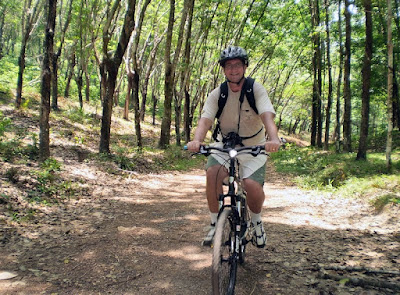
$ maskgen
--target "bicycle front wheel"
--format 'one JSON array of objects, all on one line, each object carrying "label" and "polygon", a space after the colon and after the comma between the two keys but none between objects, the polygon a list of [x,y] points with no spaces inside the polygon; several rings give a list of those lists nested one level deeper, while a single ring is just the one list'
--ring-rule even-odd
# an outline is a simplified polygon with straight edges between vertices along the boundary
[{"label": "bicycle front wheel", "polygon": [[214,240],[212,266],[212,287],[213,295],[233,295],[236,281],[237,263],[238,262],[235,251],[235,233],[232,221],[233,214],[231,208],[225,208],[219,217],[216,226],[216,230]]}]

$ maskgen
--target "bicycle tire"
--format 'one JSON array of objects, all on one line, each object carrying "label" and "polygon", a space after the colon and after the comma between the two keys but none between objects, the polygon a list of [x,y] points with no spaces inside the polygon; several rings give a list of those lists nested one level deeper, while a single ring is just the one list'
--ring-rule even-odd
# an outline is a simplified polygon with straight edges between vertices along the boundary
[{"label": "bicycle tire", "polygon": [[243,227],[245,232],[241,235],[241,237],[242,241],[240,247],[239,258],[239,262],[240,264],[244,264],[246,255],[247,233],[249,229],[248,227],[248,223],[250,219],[247,207],[246,199],[242,197],[241,202],[241,215],[242,215],[241,219],[242,229]]},{"label": "bicycle tire", "polygon": [[214,240],[212,266],[212,295],[233,295],[236,283],[237,265],[238,260],[235,253],[231,247],[232,243],[231,242],[234,237],[234,229],[232,225],[232,210],[229,208],[225,208],[219,217],[216,226],[216,230]]}]

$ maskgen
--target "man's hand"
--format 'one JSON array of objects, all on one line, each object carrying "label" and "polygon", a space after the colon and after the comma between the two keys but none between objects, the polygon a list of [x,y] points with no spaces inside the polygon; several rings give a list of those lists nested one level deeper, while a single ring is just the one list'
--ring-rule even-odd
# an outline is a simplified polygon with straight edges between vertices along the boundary
[{"label": "man's hand", "polygon": [[205,144],[203,144],[203,143],[199,141],[194,140],[192,141],[187,143],[187,147],[190,152],[199,152],[200,146]]},{"label": "man's hand", "polygon": [[279,139],[276,139],[268,141],[265,144],[265,151],[268,152],[277,152],[279,149],[281,145],[281,141]]}]

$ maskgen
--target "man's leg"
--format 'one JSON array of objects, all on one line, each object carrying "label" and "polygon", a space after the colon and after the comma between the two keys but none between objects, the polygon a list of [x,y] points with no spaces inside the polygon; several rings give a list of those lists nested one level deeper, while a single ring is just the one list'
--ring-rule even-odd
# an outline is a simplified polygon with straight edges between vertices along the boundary
[{"label": "man's leg", "polygon": [[255,231],[253,238],[255,243],[259,248],[263,248],[266,243],[266,235],[262,223],[261,212],[265,197],[262,184],[255,180],[248,178],[243,180],[244,186],[247,193],[247,203],[249,207],[251,216],[251,221],[254,227]]},{"label": "man's leg", "polygon": [[211,246],[212,240],[214,236],[215,230],[215,226],[217,221],[218,213],[218,200],[219,196],[223,191],[222,184],[224,179],[228,174],[226,168],[222,166],[217,164],[207,168],[206,179],[206,194],[209,208],[210,212],[211,223],[211,227],[207,235],[203,241],[203,246]]},{"label": "man's leg", "polygon": [[213,165],[207,169],[206,178],[206,193],[208,204],[209,209],[211,213],[218,213],[218,200],[219,196],[223,191],[223,186],[222,188],[223,181],[228,175],[226,168],[220,165]]}]

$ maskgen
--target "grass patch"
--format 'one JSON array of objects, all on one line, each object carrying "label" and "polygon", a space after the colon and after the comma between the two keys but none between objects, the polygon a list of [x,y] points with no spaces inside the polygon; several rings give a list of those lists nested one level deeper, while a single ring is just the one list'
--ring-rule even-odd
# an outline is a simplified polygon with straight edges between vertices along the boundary
[{"label": "grass patch", "polygon": [[356,161],[356,153],[349,153],[337,154],[333,152],[321,151],[312,147],[301,148],[289,145],[286,149],[271,155],[274,161],[277,171],[292,175],[296,183],[301,187],[308,189],[316,189],[333,192],[335,195],[339,195],[345,197],[355,197],[370,200],[372,205],[379,211],[382,206],[390,203],[397,204],[400,197],[400,150],[392,152],[393,170],[389,173],[386,167],[386,157],[384,153],[368,153],[368,161]]},{"label": "grass patch", "polygon": [[203,166],[205,162],[205,157],[192,157],[190,153],[186,151],[184,151],[182,147],[171,146],[167,149],[145,148],[142,149],[134,148],[129,149],[125,148],[116,148],[115,154],[111,155],[99,154],[98,159],[102,162],[112,162],[115,166],[105,165],[110,173],[116,173],[115,168],[142,173],[158,173],[164,171],[185,171]]}]

